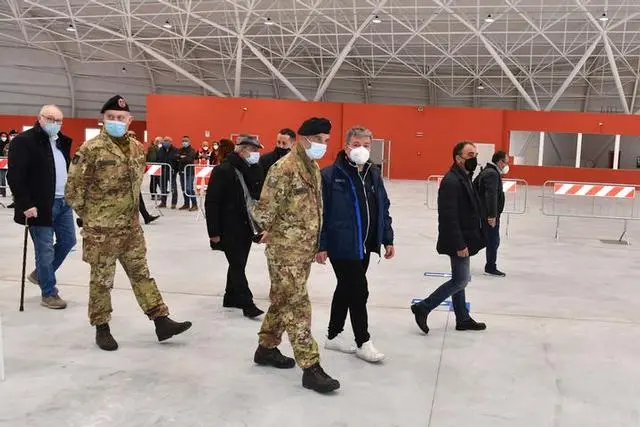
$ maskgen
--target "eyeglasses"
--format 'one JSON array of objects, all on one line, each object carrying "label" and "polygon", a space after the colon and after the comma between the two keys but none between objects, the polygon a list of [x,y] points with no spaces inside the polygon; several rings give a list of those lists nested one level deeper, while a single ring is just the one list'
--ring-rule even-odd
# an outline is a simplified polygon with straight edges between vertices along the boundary
[{"label": "eyeglasses", "polygon": [[61,124],[63,123],[63,119],[56,119],[55,117],[42,115],[41,117],[43,117],[46,121],[58,124],[62,125]]}]

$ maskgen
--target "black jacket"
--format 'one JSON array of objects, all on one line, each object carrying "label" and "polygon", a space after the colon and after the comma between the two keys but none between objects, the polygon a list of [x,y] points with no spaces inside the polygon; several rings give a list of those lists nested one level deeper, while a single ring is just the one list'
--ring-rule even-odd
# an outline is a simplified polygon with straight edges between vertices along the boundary
[{"label": "black jacket", "polygon": [[475,255],[486,246],[486,239],[480,202],[479,198],[472,184],[471,177],[457,165],[453,165],[440,184],[438,195],[438,227],[439,233],[437,245],[437,253],[453,256],[459,251],[468,248],[470,255]]},{"label": "black jacket", "polygon": [[[169,147],[165,149],[164,147],[157,149],[156,156],[156,162],[158,163],[167,164],[171,166],[171,174],[170,174],[168,170],[163,170],[162,175],[166,181],[169,179],[170,175],[175,175],[177,172],[177,157],[178,149],[172,145],[169,145]],[[165,165],[162,169],[168,169]]]},{"label": "black jacket", "polygon": [[504,211],[505,201],[502,178],[500,173],[495,165],[488,163],[487,165],[476,178],[474,182],[474,186],[480,198],[485,219],[490,218],[499,218]]},{"label": "black jacket", "polygon": [[177,172],[184,172],[186,166],[195,163],[195,161],[198,157],[198,152],[190,146],[181,148],[177,151],[176,158]]},{"label": "black jacket", "polygon": [[[49,137],[36,121],[34,127],[18,135],[11,141],[7,179],[15,200],[15,208],[14,221],[20,224],[25,225],[25,218],[23,212],[33,207],[38,209],[38,217],[30,220],[29,225],[50,227],[53,223],[52,214],[55,192],[56,179],[55,164]],[[72,140],[68,137],[59,132],[57,146],[62,152],[65,158],[68,170],[70,159],[70,152]]]},{"label": "black jacket", "polygon": [[284,149],[276,147],[273,151],[268,153],[261,157],[259,162],[262,167],[264,171],[264,175],[266,176],[270,168],[280,159],[289,153],[291,150]]},{"label": "black jacket", "polygon": [[206,219],[209,237],[221,236],[221,247],[215,247],[219,249],[226,245],[247,240],[253,238],[253,232],[250,225],[243,189],[235,170],[239,170],[243,176],[251,197],[257,201],[260,197],[260,192],[264,179],[263,168],[259,165],[250,165],[236,153],[231,153],[225,159],[222,164],[214,168],[207,191],[205,202]]}]

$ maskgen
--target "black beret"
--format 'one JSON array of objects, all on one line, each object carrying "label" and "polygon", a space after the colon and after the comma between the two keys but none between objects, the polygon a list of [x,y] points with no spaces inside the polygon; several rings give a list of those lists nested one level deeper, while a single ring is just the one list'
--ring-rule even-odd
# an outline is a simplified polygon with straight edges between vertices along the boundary
[{"label": "black beret", "polygon": [[104,114],[107,110],[121,111],[125,111],[129,112],[129,106],[123,97],[119,95],[115,95],[106,102],[103,106],[101,110],[101,114]]},{"label": "black beret", "polygon": [[331,130],[331,123],[328,119],[324,118],[318,118],[314,117],[307,120],[302,124],[298,130],[298,134],[302,136],[309,136],[321,134],[329,134]]},{"label": "black beret", "polygon": [[240,135],[237,140],[236,145],[240,146],[245,145],[250,145],[261,149],[264,148],[255,137],[248,135]]}]

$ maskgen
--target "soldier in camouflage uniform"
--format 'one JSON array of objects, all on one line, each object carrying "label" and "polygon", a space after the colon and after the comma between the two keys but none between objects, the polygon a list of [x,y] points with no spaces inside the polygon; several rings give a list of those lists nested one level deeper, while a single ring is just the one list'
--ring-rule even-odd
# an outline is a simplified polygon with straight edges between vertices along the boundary
[{"label": "soldier in camouflage uniform", "polygon": [[[320,159],[326,151],[331,125],[327,119],[312,118],[303,123],[298,133],[302,137],[289,154],[276,163],[269,171],[260,199],[253,210],[254,219],[265,232],[263,241],[267,243],[266,252],[271,282],[270,298],[271,303],[259,333],[259,345],[254,356],[255,363],[283,369],[294,367],[296,361],[303,370],[303,386],[321,393],[327,393],[340,388],[339,382],[326,374],[319,364],[318,346],[311,333],[311,306],[306,286],[313,260],[319,244],[319,236],[322,226],[322,203],[320,170],[315,160]],[[295,360],[281,354],[277,347],[286,331],[294,351]]]},{"label": "soldier in camouflage uniform", "polygon": [[138,217],[138,210],[141,184],[145,168],[145,155],[143,145],[126,132],[132,119],[125,99],[116,95],[105,104],[101,112],[104,116],[104,127],[99,135],[83,144],[73,158],[65,191],[65,196],[69,204],[83,221],[83,260],[91,265],[89,309],[90,324],[96,327],[96,343],[102,350],[113,351],[119,347],[110,332],[109,323],[112,310],[110,292],[113,286],[116,261],[120,262],[129,278],[138,303],[146,315],[155,322],[156,333],[159,340],[163,341],[183,332],[192,327],[190,322],[177,323],[168,317],[169,312],[148,269],[144,236]]}]

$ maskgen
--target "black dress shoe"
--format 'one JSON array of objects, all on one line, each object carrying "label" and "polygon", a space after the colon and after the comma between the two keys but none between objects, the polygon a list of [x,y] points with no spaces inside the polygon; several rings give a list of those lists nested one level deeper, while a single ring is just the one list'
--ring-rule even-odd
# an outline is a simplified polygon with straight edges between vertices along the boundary
[{"label": "black dress shoe", "polygon": [[243,315],[248,318],[255,318],[265,313],[261,310],[254,304],[252,303],[251,305],[243,308]]},{"label": "black dress shoe", "polygon": [[487,327],[485,323],[476,322],[476,321],[470,318],[470,319],[459,322],[456,323],[456,330],[461,331],[481,331],[486,330]]},{"label": "black dress shoe", "polygon": [[489,276],[498,277],[507,277],[505,276],[507,275],[496,268],[494,269],[485,269],[485,275]]},{"label": "black dress shoe", "polygon": [[416,323],[418,326],[425,334],[429,334],[429,328],[427,324],[428,313],[423,310],[418,304],[414,304],[411,306],[411,310],[414,314]]},{"label": "black dress shoe", "polygon": [[159,216],[152,215],[144,219],[145,223],[145,224],[149,224],[153,222],[159,218]]}]

